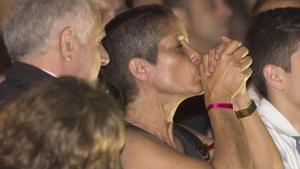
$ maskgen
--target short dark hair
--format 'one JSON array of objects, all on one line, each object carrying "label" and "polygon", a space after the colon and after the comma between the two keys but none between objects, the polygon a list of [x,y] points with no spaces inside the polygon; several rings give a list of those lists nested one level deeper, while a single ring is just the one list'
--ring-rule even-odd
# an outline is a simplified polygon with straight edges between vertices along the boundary
[{"label": "short dark hair", "polygon": [[120,102],[124,109],[127,103],[133,101],[137,91],[135,80],[129,71],[128,68],[129,61],[134,58],[143,58],[151,63],[155,64],[157,60],[158,50],[158,45],[161,39],[165,36],[168,31],[166,26],[171,18],[175,18],[177,19],[170,9],[161,5],[148,5],[135,8],[125,12],[115,18],[110,22],[109,22],[105,28],[106,32],[106,37],[102,40],[103,44],[111,59],[109,65],[102,70],[103,76],[105,80],[109,85],[119,90]]},{"label": "short dark hair", "polygon": [[14,101],[8,104],[4,111],[0,113],[0,168],[19,169],[67,169],[117,169],[121,168],[119,155],[125,139],[123,119],[119,109],[115,105],[113,99],[104,93],[93,88],[83,81],[68,77],[64,77],[55,79],[44,81],[35,85],[30,90],[26,91]]},{"label": "short dark hair", "polygon": [[283,68],[287,72],[291,72],[291,55],[299,48],[300,34],[300,8],[281,8],[264,12],[259,14],[254,18],[252,23],[251,23],[245,38],[245,46],[248,48],[253,59],[253,74],[252,79],[261,94],[266,98],[268,97],[267,89],[265,79],[263,73],[264,66],[268,64],[279,66]]}]

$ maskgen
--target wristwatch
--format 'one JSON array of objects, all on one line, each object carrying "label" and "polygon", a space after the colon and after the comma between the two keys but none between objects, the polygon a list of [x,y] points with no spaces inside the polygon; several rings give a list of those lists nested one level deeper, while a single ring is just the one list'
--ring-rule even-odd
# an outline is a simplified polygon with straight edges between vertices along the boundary
[{"label": "wristwatch", "polygon": [[248,108],[240,110],[235,112],[238,119],[246,117],[251,115],[257,108],[257,106],[256,106],[254,101],[252,100],[251,104],[248,106]]}]

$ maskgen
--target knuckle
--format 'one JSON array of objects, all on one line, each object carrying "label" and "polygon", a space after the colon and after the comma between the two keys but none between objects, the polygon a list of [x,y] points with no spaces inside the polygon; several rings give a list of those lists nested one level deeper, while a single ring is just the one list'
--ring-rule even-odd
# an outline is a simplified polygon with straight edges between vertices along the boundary
[{"label": "knuckle", "polygon": [[249,64],[251,65],[253,62],[253,60],[250,56],[249,58]]},{"label": "knuckle", "polygon": [[237,40],[234,40],[231,42],[237,45],[241,45],[241,42]]},{"label": "knuckle", "polygon": [[248,54],[249,52],[248,48],[244,47],[243,46],[243,50],[245,54]]}]

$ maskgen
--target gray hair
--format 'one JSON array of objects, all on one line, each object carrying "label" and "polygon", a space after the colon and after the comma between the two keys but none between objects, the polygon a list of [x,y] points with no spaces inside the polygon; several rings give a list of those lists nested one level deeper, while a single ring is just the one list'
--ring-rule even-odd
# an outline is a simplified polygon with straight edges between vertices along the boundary
[{"label": "gray hair", "polygon": [[4,36],[4,40],[8,50],[11,59],[17,61],[22,59],[22,57],[38,54],[47,51],[53,33],[60,32],[64,27],[68,26],[73,27],[78,34],[80,41],[86,41],[87,37],[92,29],[92,27],[96,21],[96,17],[93,13],[91,6],[91,2],[88,0],[18,0],[15,6],[8,17],[5,23],[3,32]]}]

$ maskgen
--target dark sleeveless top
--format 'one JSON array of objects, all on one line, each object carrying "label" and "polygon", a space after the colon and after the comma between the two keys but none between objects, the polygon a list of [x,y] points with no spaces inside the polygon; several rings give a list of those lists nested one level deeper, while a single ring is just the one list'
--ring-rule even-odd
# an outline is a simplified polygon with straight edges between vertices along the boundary
[{"label": "dark sleeveless top", "polygon": [[[175,123],[173,125],[173,133],[176,138],[179,139],[184,149],[184,153],[189,156],[200,159],[208,161],[210,158],[208,147],[208,146],[198,139],[198,137],[188,130],[180,125],[179,125]],[[149,134],[151,134],[138,127],[133,125],[130,123],[126,122],[126,128],[131,128],[139,130]]]}]

